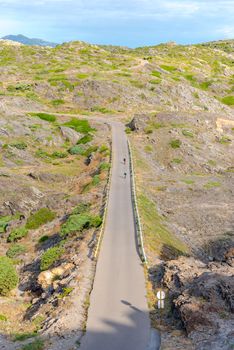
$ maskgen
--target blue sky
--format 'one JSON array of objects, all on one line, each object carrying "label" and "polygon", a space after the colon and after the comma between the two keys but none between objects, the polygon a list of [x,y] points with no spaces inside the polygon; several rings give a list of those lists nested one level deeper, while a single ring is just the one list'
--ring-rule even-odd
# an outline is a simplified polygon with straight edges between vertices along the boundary
[{"label": "blue sky", "polygon": [[38,37],[57,42],[61,42],[73,40],[81,40],[93,43],[120,45],[124,45],[132,47],[157,44],[162,42],[173,41],[180,43],[195,43],[219,39],[234,38],[234,0],[115,0],[18,0],[0,0],[0,37],[9,34],[22,34],[32,37]]}]

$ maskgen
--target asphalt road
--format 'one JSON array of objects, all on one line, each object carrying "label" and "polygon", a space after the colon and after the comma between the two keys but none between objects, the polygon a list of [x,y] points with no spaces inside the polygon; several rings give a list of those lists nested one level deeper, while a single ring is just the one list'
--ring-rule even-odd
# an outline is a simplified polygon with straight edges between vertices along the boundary
[{"label": "asphalt road", "polygon": [[[124,130],[124,126],[120,123],[112,122],[113,144],[113,167],[106,225],[104,235],[98,260],[93,290],[91,294],[90,305],[87,324],[87,331],[81,342],[80,350],[146,350],[150,336],[150,324],[147,306],[144,274],[140,259],[137,252],[136,246],[133,211],[131,197],[129,162],[127,143],[127,139]],[[123,164],[123,158],[127,159],[126,165]],[[124,177],[124,172],[128,173],[126,179]]]}]

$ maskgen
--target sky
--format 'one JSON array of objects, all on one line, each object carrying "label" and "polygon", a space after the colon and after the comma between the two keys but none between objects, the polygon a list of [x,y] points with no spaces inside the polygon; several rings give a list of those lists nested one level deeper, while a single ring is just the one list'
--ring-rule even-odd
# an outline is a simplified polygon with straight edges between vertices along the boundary
[{"label": "sky", "polygon": [[158,44],[163,42],[174,41],[181,44],[204,42],[213,40],[234,38],[234,0],[106,0],[0,0],[0,37],[10,34],[23,34],[30,37],[35,37],[59,43],[67,41],[79,40],[97,44],[108,44],[135,47]]}]

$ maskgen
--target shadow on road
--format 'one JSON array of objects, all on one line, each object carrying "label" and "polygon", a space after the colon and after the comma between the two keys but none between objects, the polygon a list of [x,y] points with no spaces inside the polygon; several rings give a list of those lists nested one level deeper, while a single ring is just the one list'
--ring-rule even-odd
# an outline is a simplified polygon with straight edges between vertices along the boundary
[{"label": "shadow on road", "polygon": [[[110,318],[100,320],[100,323],[96,325],[96,329],[91,330],[88,332],[80,339],[81,329],[73,329],[73,325],[64,325],[64,332],[59,333],[59,336],[52,334],[46,330],[50,337],[50,340],[41,333],[40,338],[45,339],[45,350],[73,350],[77,349],[84,350],[158,350],[160,342],[159,336],[152,344],[152,337],[150,333],[150,330],[142,329],[140,324],[143,318],[148,318],[149,316],[147,311],[143,311],[138,309],[128,301],[122,300],[121,302],[128,310],[122,320],[116,321],[112,320],[111,309],[110,312]],[[12,342],[1,330],[0,335],[0,350],[10,350],[21,349],[25,343],[34,342],[36,338],[28,339],[23,342]],[[71,328],[66,331],[66,327]],[[51,339],[53,339],[53,343],[51,343]]]}]

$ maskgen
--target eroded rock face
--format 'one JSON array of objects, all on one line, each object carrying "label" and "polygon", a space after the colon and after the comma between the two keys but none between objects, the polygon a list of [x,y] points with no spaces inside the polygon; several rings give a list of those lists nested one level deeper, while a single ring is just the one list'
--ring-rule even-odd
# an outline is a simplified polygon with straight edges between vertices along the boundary
[{"label": "eroded rock face", "polygon": [[68,264],[63,264],[58,267],[53,268],[53,269],[41,272],[38,277],[38,282],[39,284],[45,292],[49,287],[53,286],[55,290],[56,286],[57,288],[57,283],[56,279],[61,279],[66,277],[72,272],[74,268],[74,264],[70,263],[66,263]]},{"label": "eroded rock face", "polygon": [[62,135],[65,139],[69,141],[74,145],[80,140],[83,135],[68,127],[62,126],[61,125],[60,130]]},{"label": "eroded rock face", "polygon": [[233,310],[234,312],[234,286],[233,265],[229,263],[233,260],[233,247],[226,252],[223,262],[212,262],[206,265],[200,261],[193,258],[181,257],[177,260],[172,260],[165,263],[164,268],[164,275],[162,280],[164,287],[168,288],[170,297],[175,308],[189,337],[193,342],[196,349],[202,350],[209,349],[221,349],[226,350],[231,349],[233,335],[234,323]]}]

